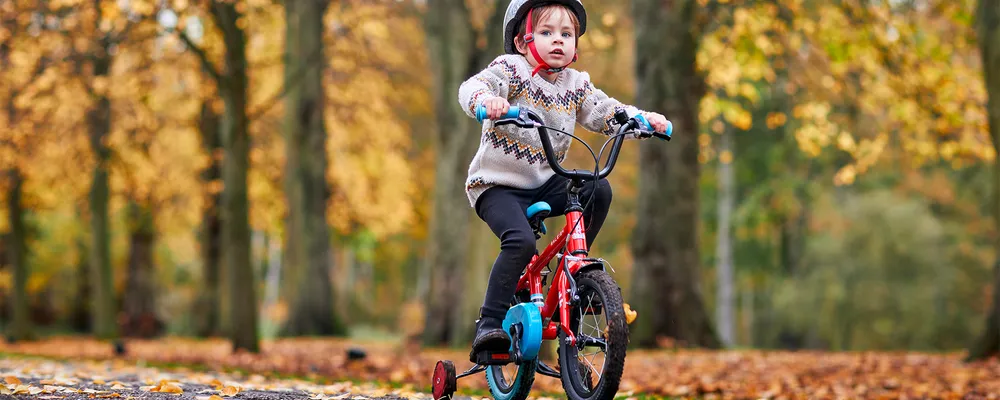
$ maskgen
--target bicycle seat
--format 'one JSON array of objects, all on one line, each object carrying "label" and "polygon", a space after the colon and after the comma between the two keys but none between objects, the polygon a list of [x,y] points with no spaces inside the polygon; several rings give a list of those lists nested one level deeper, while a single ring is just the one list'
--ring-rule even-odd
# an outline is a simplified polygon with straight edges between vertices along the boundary
[{"label": "bicycle seat", "polygon": [[546,202],[542,201],[533,204],[527,208],[526,213],[527,218],[530,219],[537,215],[543,219],[551,212],[551,206]]},{"label": "bicycle seat", "polygon": [[540,237],[539,232],[546,235],[547,229],[543,221],[551,212],[551,207],[547,202],[541,201],[543,202],[536,202],[526,209],[526,215],[529,221],[529,223],[535,232],[536,240]]}]

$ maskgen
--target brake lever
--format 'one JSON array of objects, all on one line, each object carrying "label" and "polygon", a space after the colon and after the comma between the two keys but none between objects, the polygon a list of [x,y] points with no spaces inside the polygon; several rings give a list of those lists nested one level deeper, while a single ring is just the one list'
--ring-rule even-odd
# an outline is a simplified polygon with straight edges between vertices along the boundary
[{"label": "brake lever", "polygon": [[516,118],[511,118],[501,119],[494,121],[494,126],[513,125],[522,128],[529,129],[534,128],[539,125],[533,121],[527,119],[525,115],[521,114]]},{"label": "brake lever", "polygon": [[654,131],[655,130],[636,130],[639,138],[646,138],[655,137],[662,140],[669,141],[671,140],[671,135],[666,134]]},{"label": "brake lever", "polygon": [[[493,122],[495,126],[511,125],[512,124],[519,127],[528,129],[537,127],[538,123],[534,122],[528,117],[528,113],[524,112],[517,106],[510,106],[506,114],[495,120]],[[481,124],[487,117],[487,112],[484,105],[478,105],[476,112],[476,118]]]}]

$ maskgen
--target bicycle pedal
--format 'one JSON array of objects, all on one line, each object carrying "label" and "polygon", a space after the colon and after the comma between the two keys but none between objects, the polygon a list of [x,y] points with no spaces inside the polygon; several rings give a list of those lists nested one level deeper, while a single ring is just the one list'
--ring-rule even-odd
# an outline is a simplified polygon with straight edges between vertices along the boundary
[{"label": "bicycle pedal", "polygon": [[500,352],[482,351],[476,354],[476,363],[482,365],[505,365],[512,362],[511,355],[507,352]]}]

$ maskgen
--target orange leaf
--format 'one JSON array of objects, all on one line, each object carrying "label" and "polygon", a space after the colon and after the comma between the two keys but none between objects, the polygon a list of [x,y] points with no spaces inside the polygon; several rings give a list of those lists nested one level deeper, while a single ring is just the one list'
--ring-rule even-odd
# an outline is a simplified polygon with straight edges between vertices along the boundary
[{"label": "orange leaf", "polygon": [[631,324],[635,320],[637,316],[637,312],[631,309],[629,304],[625,302],[624,306],[624,310],[626,317],[627,324]]},{"label": "orange leaf", "polygon": [[17,377],[11,376],[7,376],[5,379],[5,383],[14,385],[21,384],[21,382]]},{"label": "orange leaf", "polygon": [[151,392],[172,393],[180,394],[183,393],[183,389],[176,384],[169,382],[165,381],[161,381],[159,385],[155,387],[150,390]]},{"label": "orange leaf", "polygon": [[223,395],[227,397],[235,396],[237,394],[241,391],[241,388],[232,386],[227,386],[222,389],[222,391]]}]

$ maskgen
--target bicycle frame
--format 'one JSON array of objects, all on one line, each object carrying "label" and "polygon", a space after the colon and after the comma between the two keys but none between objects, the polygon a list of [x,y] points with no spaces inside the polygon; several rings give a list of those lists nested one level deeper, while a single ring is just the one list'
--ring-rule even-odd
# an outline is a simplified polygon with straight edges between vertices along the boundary
[{"label": "bicycle frame", "polygon": [[[534,255],[525,272],[520,279],[516,290],[528,289],[532,300],[542,297],[542,271],[565,245],[568,254],[564,254],[560,259],[544,302],[544,306],[540,310],[543,321],[549,321],[543,329],[542,340],[555,340],[558,336],[558,331],[561,326],[571,344],[576,345],[576,338],[569,325],[570,317],[570,279],[582,267],[598,261],[586,258],[588,253],[584,219],[577,195],[571,186],[570,193],[570,204],[566,213],[566,225],[548,245],[542,253]],[[559,311],[559,325],[550,319]],[[566,276],[567,269],[571,277]]]}]

